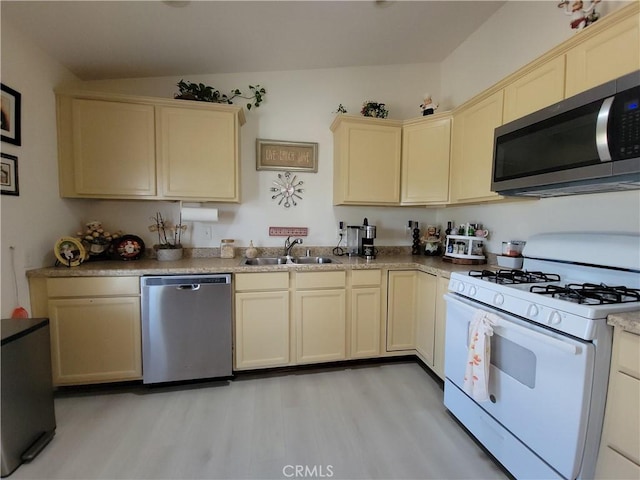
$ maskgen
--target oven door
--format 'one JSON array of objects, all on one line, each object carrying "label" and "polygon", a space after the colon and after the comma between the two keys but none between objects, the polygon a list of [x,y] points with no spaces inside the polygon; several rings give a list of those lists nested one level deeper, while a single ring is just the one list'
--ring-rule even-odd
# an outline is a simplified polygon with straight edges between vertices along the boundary
[{"label": "oven door", "polygon": [[594,345],[549,330],[483,305],[450,293],[445,295],[447,306],[445,358],[446,389],[453,384],[462,390],[467,359],[469,323],[478,308],[499,315],[500,320],[491,339],[491,353],[489,383],[490,401],[476,404],[565,478],[573,479],[578,475],[584,450],[595,357]]}]

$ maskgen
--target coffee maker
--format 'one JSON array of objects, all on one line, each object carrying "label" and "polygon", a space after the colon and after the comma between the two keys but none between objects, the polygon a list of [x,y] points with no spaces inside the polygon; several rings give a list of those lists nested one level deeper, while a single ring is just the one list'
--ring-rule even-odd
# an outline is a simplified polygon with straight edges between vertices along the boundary
[{"label": "coffee maker", "polygon": [[350,256],[360,256],[369,259],[374,259],[376,256],[376,250],[374,246],[374,240],[376,237],[376,227],[368,224],[368,219],[364,218],[363,225],[355,225],[347,227],[347,254]]}]

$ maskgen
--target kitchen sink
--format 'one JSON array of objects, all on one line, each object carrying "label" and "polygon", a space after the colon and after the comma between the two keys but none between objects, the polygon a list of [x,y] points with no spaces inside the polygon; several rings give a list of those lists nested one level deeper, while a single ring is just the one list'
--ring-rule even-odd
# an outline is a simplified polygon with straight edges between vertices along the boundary
[{"label": "kitchen sink", "polygon": [[[251,259],[243,259],[242,265],[258,266],[279,265],[287,264],[287,257],[282,256],[280,257],[259,257]],[[328,257],[319,257],[305,256],[303,257],[290,257],[290,264],[319,264],[340,263]]]}]

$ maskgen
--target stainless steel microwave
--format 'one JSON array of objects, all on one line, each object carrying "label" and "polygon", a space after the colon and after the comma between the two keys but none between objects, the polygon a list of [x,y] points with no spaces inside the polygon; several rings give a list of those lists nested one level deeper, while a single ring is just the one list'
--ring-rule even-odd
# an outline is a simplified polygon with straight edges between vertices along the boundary
[{"label": "stainless steel microwave", "polygon": [[504,195],[544,197],[636,189],[640,189],[640,70],[596,87],[497,128],[494,137],[494,157],[492,175],[492,190]]}]

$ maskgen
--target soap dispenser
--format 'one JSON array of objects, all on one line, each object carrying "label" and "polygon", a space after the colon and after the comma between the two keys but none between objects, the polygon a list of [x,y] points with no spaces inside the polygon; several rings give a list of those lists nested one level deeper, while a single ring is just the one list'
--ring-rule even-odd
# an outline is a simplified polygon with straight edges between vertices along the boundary
[{"label": "soap dispenser", "polygon": [[250,241],[250,243],[245,253],[246,258],[250,259],[258,257],[257,256],[257,250],[254,246],[252,241]]}]

